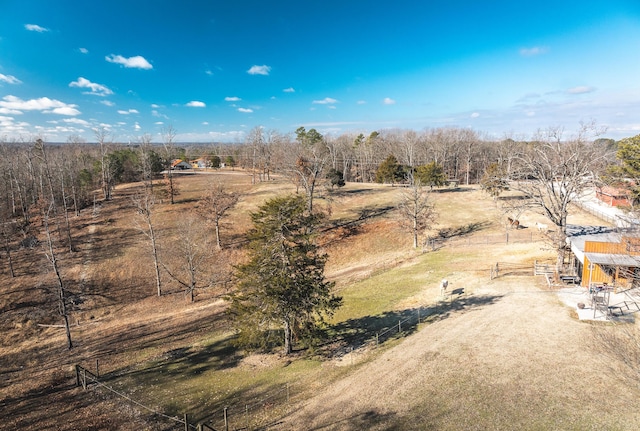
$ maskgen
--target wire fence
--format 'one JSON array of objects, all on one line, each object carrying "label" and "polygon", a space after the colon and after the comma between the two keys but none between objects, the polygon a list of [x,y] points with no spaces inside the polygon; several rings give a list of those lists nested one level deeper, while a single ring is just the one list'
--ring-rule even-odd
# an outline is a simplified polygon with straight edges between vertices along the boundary
[{"label": "wire fence", "polygon": [[622,215],[615,215],[611,214],[599,209],[597,206],[588,204],[579,200],[575,200],[571,203],[579,208],[617,227],[622,228],[631,228],[636,227],[638,222],[631,217],[626,217]]},{"label": "wire fence", "polygon": [[437,250],[447,245],[451,247],[462,247],[474,245],[493,244],[507,244],[530,243],[542,240],[543,239],[534,234],[533,230],[521,231],[514,230],[490,235],[474,235],[458,238],[428,238],[423,246],[423,250]]},{"label": "wire fence", "polygon": [[291,389],[289,383],[260,397],[256,397],[245,404],[222,408],[218,413],[207,416],[194,423],[192,417],[185,413],[181,416],[170,415],[146,405],[123,392],[103,382],[97,374],[80,365],[75,365],[76,377],[76,386],[81,387],[85,390],[96,388],[106,391],[118,397],[139,409],[150,414],[146,421],[153,423],[154,429],[196,431],[219,431],[261,429],[268,425],[274,417],[278,417],[287,411],[290,405]]},{"label": "wire fence", "polygon": [[[82,386],[85,390],[92,386],[109,392],[142,410],[150,413],[149,421],[162,425],[164,430],[187,430],[205,431],[254,430],[278,427],[273,418],[281,418],[288,414],[296,403],[302,400],[303,392],[294,385],[286,384],[252,398],[238,400],[227,406],[215,409],[211,414],[202,416],[196,421],[186,413],[181,416],[171,415],[149,406],[133,398],[121,390],[116,389],[100,379],[99,364],[96,360],[95,372],[76,364],[76,376],[77,386]],[[349,328],[338,328],[338,332],[346,333],[340,340],[333,340],[332,343],[338,342],[347,347],[343,349],[341,360],[353,363],[361,360],[385,342],[412,334],[418,330],[420,324],[455,309],[464,308],[473,297],[467,295],[463,287],[449,290],[441,290],[438,301],[431,305],[395,312],[389,312],[372,319],[365,325]],[[535,275],[542,264],[524,265],[505,263],[497,263],[489,270],[491,278],[507,275],[522,274]]]},{"label": "wire fence", "polygon": [[[286,384],[252,398],[236,402],[226,407],[220,408],[210,414],[195,420],[189,413],[177,416],[168,414],[135,399],[124,391],[106,383],[100,376],[100,366],[97,360],[93,371],[80,365],[76,365],[76,385],[86,390],[97,388],[109,392],[142,411],[150,414],[146,421],[153,422],[155,429],[172,430],[201,431],[212,430],[217,431],[265,429],[276,425],[273,418],[281,418],[291,411],[292,406],[299,401],[303,391],[294,391],[295,385]],[[436,306],[416,308],[395,313],[387,313],[368,326],[359,327],[355,334],[345,337],[340,341],[351,347],[343,352],[343,360],[359,361],[363,357],[382,344],[392,339],[411,334],[417,330],[418,325],[437,313],[441,312],[449,305],[464,294],[463,288],[444,294]]]},{"label": "wire fence", "polygon": [[185,414],[182,419],[176,416],[168,415],[144,404],[132,398],[123,392],[115,389],[101,381],[98,374],[91,371],[80,365],[75,365],[76,379],[76,386],[82,386],[86,392],[91,386],[101,388],[123,399],[141,409],[150,413],[156,422],[165,421],[169,422],[169,429],[199,430],[197,426],[189,424],[187,415]]}]

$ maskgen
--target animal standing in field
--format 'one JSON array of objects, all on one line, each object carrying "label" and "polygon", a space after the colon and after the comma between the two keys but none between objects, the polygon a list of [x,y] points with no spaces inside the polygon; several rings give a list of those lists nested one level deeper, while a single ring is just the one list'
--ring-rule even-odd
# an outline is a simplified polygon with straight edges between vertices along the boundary
[{"label": "animal standing in field", "polygon": [[519,220],[508,217],[508,220],[510,227],[517,229],[519,228]]},{"label": "animal standing in field", "polygon": [[448,281],[447,279],[443,279],[441,283],[441,287],[440,292],[441,296],[444,296],[446,292],[448,285]]},{"label": "animal standing in field", "polygon": [[537,222],[536,223],[536,227],[539,232],[545,232],[548,230],[548,226],[549,225]]}]

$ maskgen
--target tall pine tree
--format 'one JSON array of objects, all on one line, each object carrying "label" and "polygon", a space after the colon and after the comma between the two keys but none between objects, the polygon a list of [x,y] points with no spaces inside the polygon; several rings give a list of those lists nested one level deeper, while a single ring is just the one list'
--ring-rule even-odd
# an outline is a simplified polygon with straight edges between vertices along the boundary
[{"label": "tall pine tree", "polygon": [[291,354],[295,341],[308,341],[316,336],[324,321],[342,304],[342,298],[331,293],[334,283],[324,279],[324,268],[327,256],[321,253],[313,238],[323,215],[308,212],[306,199],[298,195],[272,198],[251,215],[254,226],[249,233],[249,261],[237,268],[238,288],[232,299],[231,312],[239,332],[238,343],[246,347],[267,348],[282,342],[285,354]]}]

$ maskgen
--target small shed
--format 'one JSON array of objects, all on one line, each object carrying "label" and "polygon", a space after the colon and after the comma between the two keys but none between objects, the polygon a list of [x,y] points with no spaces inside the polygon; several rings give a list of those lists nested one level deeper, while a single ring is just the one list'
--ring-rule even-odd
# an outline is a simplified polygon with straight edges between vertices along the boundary
[{"label": "small shed", "polygon": [[630,233],[624,234],[613,231],[609,228],[601,227],[600,231],[592,228],[585,233],[571,235],[567,238],[576,261],[576,272],[581,275],[581,286],[588,287],[594,283],[607,283],[615,286],[632,287],[640,275],[640,238]]}]

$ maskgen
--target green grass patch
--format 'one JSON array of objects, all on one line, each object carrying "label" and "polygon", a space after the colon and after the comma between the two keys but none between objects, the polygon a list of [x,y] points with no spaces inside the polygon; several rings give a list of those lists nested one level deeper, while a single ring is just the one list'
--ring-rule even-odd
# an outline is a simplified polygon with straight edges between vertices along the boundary
[{"label": "green grass patch", "polygon": [[381,271],[368,278],[341,288],[340,293],[343,297],[344,304],[333,316],[332,323],[368,316],[374,316],[392,310],[396,310],[400,302],[415,295],[426,288],[436,286],[443,277],[450,273],[473,267],[470,263],[475,260],[477,253],[466,253],[462,254],[457,250],[450,248],[424,254],[414,259],[410,262],[388,270]]}]

